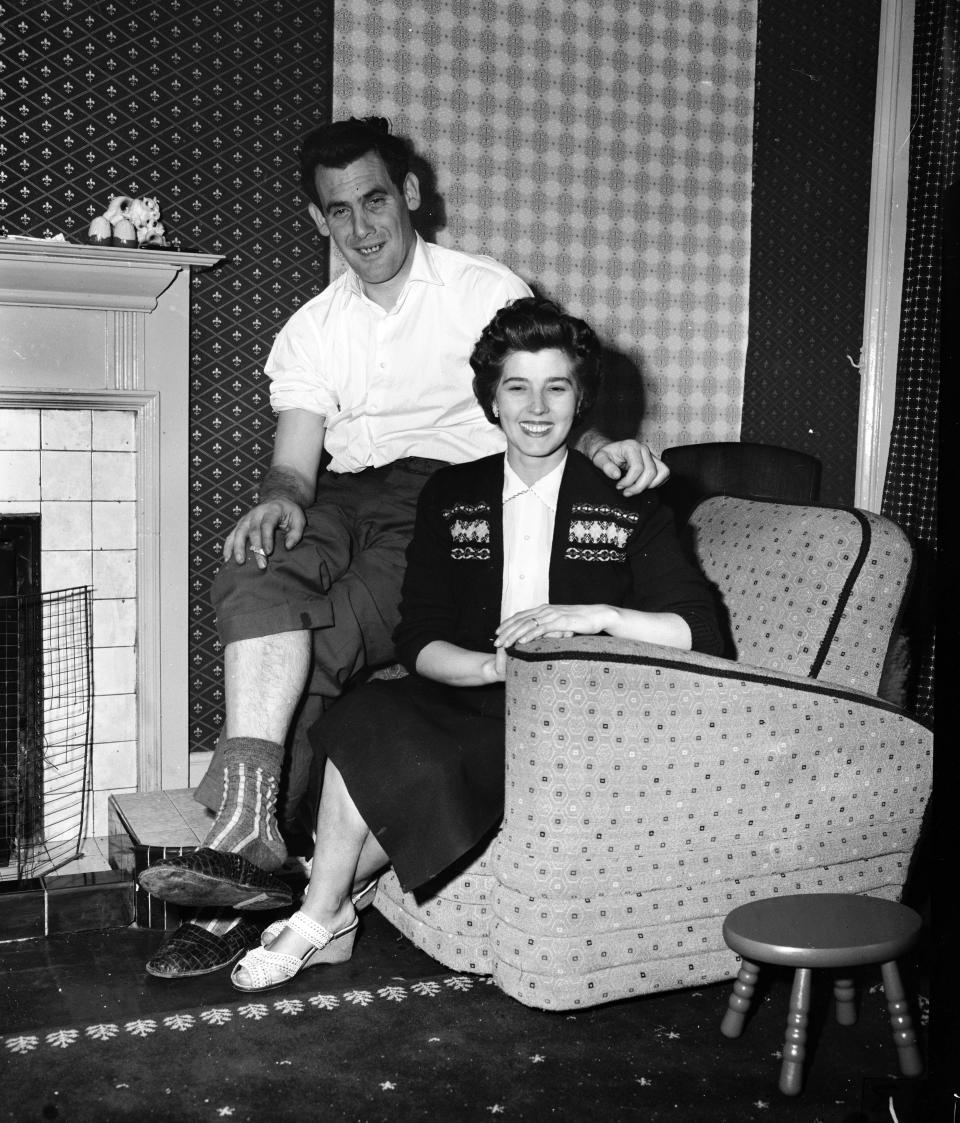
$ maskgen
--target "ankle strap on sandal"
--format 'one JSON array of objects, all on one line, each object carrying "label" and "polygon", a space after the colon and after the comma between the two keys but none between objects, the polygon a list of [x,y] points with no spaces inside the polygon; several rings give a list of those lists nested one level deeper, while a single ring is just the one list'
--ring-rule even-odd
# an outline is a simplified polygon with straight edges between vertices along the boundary
[{"label": "ankle strap on sandal", "polygon": [[297,912],[287,919],[286,924],[291,930],[311,944],[314,948],[321,948],[325,946],[333,939],[335,935],[301,911]]}]

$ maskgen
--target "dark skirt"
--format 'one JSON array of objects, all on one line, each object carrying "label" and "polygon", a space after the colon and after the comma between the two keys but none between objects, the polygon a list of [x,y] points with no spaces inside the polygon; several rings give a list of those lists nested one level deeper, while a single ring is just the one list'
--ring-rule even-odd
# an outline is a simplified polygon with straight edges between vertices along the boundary
[{"label": "dark skirt", "polygon": [[436,878],[496,826],[502,817],[504,792],[504,689],[502,684],[468,688],[451,687],[414,675],[395,680],[372,681],[347,694],[312,727],[310,740],[335,763],[361,815],[387,855],[404,890],[411,891]]}]

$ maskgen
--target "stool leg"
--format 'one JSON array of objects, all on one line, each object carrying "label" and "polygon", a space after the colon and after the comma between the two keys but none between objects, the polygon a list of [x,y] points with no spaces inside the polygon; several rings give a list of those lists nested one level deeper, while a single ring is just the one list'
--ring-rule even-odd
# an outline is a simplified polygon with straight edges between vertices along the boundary
[{"label": "stool leg", "polygon": [[834,995],[836,1006],[836,1020],[838,1024],[847,1026],[856,1024],[857,1019],[857,1012],[855,1004],[855,988],[852,978],[836,978],[834,984]]},{"label": "stool leg", "polygon": [[749,1009],[755,990],[759,967],[742,958],[740,969],[728,1002],[728,1007],[721,1025],[721,1033],[729,1038],[737,1038],[743,1030],[746,1015]]},{"label": "stool leg", "polygon": [[805,1056],[812,970],[808,968],[798,968],[795,973],[790,1002],[784,1046],[779,1087],[784,1094],[793,1095],[799,1094],[802,1084],[802,1073]]},{"label": "stool leg", "polygon": [[919,1076],[923,1070],[923,1064],[909,1010],[909,1006],[896,962],[892,961],[881,965],[885,994],[892,1025],[894,1039],[898,1052],[901,1072],[907,1076]]}]

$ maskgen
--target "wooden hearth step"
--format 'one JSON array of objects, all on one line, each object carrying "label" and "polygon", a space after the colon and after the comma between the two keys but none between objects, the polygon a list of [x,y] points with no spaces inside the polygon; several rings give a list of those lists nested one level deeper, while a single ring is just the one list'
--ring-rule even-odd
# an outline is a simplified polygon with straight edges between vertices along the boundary
[{"label": "wooden hearth step", "polygon": [[178,927],[182,919],[177,907],[149,896],[136,885],[136,878],[143,869],[161,858],[190,852],[198,847],[208,831],[214,816],[193,798],[193,789],[174,790],[113,795],[108,799],[109,859],[112,867],[129,873],[134,883],[135,922],[140,927],[170,929]]},{"label": "wooden hearth step", "polygon": [[127,927],[132,923],[134,915],[134,886],[129,874],[113,869],[85,872],[54,872],[17,880],[0,880],[0,942],[52,936],[84,931]]}]

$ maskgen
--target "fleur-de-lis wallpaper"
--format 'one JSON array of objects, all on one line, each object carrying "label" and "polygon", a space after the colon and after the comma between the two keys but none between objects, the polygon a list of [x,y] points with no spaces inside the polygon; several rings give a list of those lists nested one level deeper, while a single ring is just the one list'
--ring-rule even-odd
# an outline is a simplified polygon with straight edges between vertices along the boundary
[{"label": "fleur-de-lis wallpaper", "polygon": [[262,3],[232,0],[91,3],[78,0],[1,3],[2,61],[0,223],[4,232],[40,236],[60,233],[82,242],[91,219],[104,212],[112,195],[157,195],[168,240],[174,247],[226,255],[219,268],[193,273],[191,315],[190,380],[190,556],[183,561],[190,569],[190,730],[191,749],[212,749],[222,722],[222,659],[208,594],[221,542],[236,516],[251,502],[269,459],[274,424],[262,367],[274,333],[295,308],[325,287],[328,271],[327,244],[316,232],[297,189],[297,157],[301,135],[330,116],[333,1],[271,0]]}]

